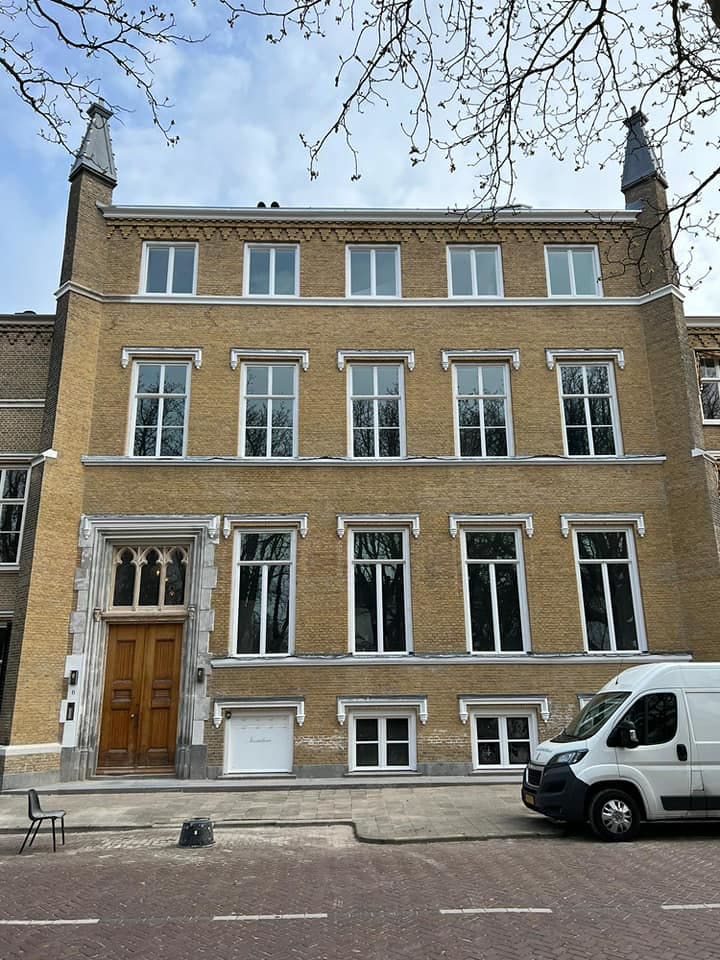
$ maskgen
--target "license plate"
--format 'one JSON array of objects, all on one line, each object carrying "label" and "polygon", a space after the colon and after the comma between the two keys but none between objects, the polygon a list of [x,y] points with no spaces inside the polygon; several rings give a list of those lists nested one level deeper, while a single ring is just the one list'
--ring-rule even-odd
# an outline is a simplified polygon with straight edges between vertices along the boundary
[{"label": "license plate", "polygon": [[525,803],[531,806],[535,806],[535,799],[533,795],[525,791],[524,795],[524,799]]}]

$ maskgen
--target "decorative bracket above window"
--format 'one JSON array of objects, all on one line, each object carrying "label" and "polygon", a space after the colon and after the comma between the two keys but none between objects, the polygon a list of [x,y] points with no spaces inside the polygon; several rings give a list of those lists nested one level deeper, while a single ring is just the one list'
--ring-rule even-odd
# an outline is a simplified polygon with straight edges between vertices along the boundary
[{"label": "decorative bracket above window", "polygon": [[545,354],[547,369],[552,370],[558,360],[601,361],[615,360],[619,368],[623,370],[625,366],[624,350],[620,348],[545,348]]},{"label": "decorative bracket above window", "polygon": [[562,536],[566,539],[569,535],[570,526],[575,524],[592,526],[601,525],[626,525],[631,524],[635,526],[640,537],[644,537],[646,532],[644,515],[640,513],[591,514],[569,513],[560,515],[560,524]]},{"label": "decorative bracket above window", "polygon": [[458,695],[459,715],[460,723],[467,724],[470,709],[516,709],[520,707],[533,707],[538,709],[543,720],[547,722],[550,717],[549,699],[544,695],[521,695],[498,696],[490,695]]},{"label": "decorative bracket above window", "polygon": [[303,371],[307,371],[309,364],[309,351],[305,349],[276,349],[270,348],[266,349],[237,347],[230,350],[230,365],[233,370],[237,369],[240,360],[265,361],[279,362],[286,361],[292,361],[299,362]]},{"label": "decorative bracket above window", "polygon": [[394,710],[404,708],[408,708],[417,710],[420,722],[425,725],[428,719],[427,697],[423,695],[415,696],[337,696],[337,721],[342,727],[345,723],[347,712],[353,709]]},{"label": "decorative bracket above window", "polygon": [[156,359],[160,361],[185,360],[191,360],[195,368],[200,369],[202,362],[202,348],[196,347],[161,347],[139,346],[123,346],[121,352],[121,366],[126,369],[131,359]]},{"label": "decorative bracket above window", "polygon": [[274,527],[289,528],[293,527],[299,530],[300,535],[303,539],[307,536],[308,528],[308,514],[274,514],[270,515],[250,514],[225,514],[223,520],[223,536],[227,540],[233,527],[254,527],[259,528]]},{"label": "decorative bracket above window", "polygon": [[520,352],[518,348],[509,348],[507,349],[441,349],[441,362],[443,370],[448,370],[451,362],[456,361],[472,361],[489,362],[495,360],[510,360],[514,369],[520,369]]},{"label": "decorative bracket above window", "polygon": [[340,539],[344,537],[346,526],[364,526],[377,527],[402,525],[411,527],[413,538],[418,539],[420,531],[420,521],[419,514],[346,514],[337,516],[337,534]]},{"label": "decorative bracket above window", "polygon": [[523,524],[528,538],[532,537],[534,532],[533,515],[524,513],[512,514],[449,514],[449,533],[452,538],[456,538],[459,526],[470,525],[481,525],[494,526]]},{"label": "decorative bracket above window", "polygon": [[217,730],[221,725],[227,713],[251,709],[278,709],[286,708],[295,710],[297,725],[302,727],[305,719],[305,702],[303,697],[297,698],[234,698],[215,701],[213,713],[213,725]]},{"label": "decorative bracket above window", "polygon": [[337,350],[337,366],[339,371],[344,370],[347,361],[357,360],[364,361],[402,361],[406,363],[409,371],[414,370],[415,364],[415,351],[411,349],[409,350],[364,350],[361,349],[357,350]]}]

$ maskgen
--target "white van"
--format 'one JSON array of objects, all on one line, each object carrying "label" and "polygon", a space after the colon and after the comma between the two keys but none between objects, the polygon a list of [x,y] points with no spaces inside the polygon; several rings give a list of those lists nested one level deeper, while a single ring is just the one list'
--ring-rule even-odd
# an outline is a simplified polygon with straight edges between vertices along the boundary
[{"label": "white van", "polygon": [[632,840],[643,821],[720,818],[720,663],[666,663],[643,665],[627,669],[604,686],[559,735],[539,745],[525,771],[521,797],[528,808],[558,820],[572,822],[589,821],[596,834],[605,841]]}]

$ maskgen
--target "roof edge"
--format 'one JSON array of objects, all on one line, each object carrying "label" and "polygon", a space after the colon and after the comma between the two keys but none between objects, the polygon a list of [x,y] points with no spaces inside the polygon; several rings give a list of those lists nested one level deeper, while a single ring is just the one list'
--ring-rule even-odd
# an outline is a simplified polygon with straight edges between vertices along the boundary
[{"label": "roof edge", "polygon": [[164,206],[99,204],[98,208],[105,219],[200,220],[279,221],[313,221],[326,222],[335,221],[376,223],[381,222],[412,223],[425,222],[474,226],[485,223],[538,222],[559,222],[602,223],[633,222],[641,211],[622,208],[606,210],[534,210],[527,208],[502,208],[496,211],[480,211],[468,214],[445,209],[355,208],[290,208]]}]

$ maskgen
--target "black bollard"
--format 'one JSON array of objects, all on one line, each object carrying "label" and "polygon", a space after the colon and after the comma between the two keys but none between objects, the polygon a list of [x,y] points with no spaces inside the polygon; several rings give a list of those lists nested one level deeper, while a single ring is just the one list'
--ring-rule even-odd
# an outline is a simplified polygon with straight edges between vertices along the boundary
[{"label": "black bollard", "polygon": [[186,821],[183,823],[178,843],[178,847],[206,847],[214,844],[213,822],[208,818],[198,817]]}]

